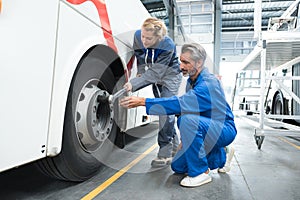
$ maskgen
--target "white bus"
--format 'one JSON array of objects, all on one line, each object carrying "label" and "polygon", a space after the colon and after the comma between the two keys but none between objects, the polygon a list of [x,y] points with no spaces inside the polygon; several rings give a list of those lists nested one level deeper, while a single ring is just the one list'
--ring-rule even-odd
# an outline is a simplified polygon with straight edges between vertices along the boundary
[{"label": "white bus", "polygon": [[[242,63],[242,68],[237,77],[236,86],[236,95],[239,102],[239,109],[244,110],[249,114],[260,113],[262,117],[265,113],[265,117],[299,125],[300,121],[300,52],[300,25],[293,24],[293,29],[289,30],[267,31],[262,33],[262,43],[257,45],[255,48]],[[297,19],[296,17],[292,18],[288,18],[289,21]],[[286,19],[279,19],[280,23]],[[288,27],[289,25],[284,26]]]},{"label": "white bus", "polygon": [[10,0],[0,0],[0,93],[0,172],[35,161],[43,172],[55,178],[73,181],[83,181],[94,175],[102,164],[93,154],[98,151],[104,157],[108,154],[117,135],[129,129],[149,122],[144,110],[126,110],[97,100],[103,89],[110,94],[116,93],[132,75],[135,64],[132,47],[134,31],[140,28],[141,24],[150,15],[139,0],[30,0],[26,1]]}]

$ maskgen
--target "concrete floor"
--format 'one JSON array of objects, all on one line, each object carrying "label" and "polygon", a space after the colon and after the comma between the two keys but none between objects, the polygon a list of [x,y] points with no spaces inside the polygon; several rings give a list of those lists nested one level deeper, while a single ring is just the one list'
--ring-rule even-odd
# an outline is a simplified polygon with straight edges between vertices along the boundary
[{"label": "concrete floor", "polygon": [[[266,200],[270,199],[275,200],[300,200],[300,135],[295,137],[288,137],[288,133],[283,136],[266,136],[262,145],[261,150],[258,150],[254,140],[254,128],[241,118],[236,117],[236,123],[238,130],[238,134],[236,139],[233,144],[236,151],[232,166],[232,170],[227,174],[220,174],[212,170],[212,182],[196,188],[185,188],[178,185],[183,176],[172,173],[170,167],[152,169],[150,165],[152,159],[156,156],[157,149],[156,140],[157,123],[150,124],[130,131],[129,134],[140,137],[141,139],[129,141],[127,146],[123,149],[116,149],[111,156],[106,166],[102,168],[96,176],[82,183],[73,183],[54,180],[45,177],[33,171],[31,164],[2,173],[0,175],[0,199],[6,200],[15,199],[69,199],[71,200],[84,198],[89,199],[88,194],[93,194],[97,200],[122,200],[126,199],[161,200],[205,199],[224,200]],[[135,161],[128,168],[124,169],[131,161]],[[108,186],[103,188],[103,182],[108,183]],[[142,154],[148,149],[148,154]],[[139,157],[141,160],[134,160]]]}]

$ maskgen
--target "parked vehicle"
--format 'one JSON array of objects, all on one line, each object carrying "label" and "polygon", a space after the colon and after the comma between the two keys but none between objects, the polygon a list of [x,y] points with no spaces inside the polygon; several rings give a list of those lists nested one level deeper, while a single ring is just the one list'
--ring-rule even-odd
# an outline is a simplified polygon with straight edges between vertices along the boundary
[{"label": "parked vehicle", "polygon": [[[109,155],[118,134],[131,128],[142,125],[151,121],[141,109],[127,111],[121,108],[117,104],[111,105],[107,102],[98,101],[103,91],[113,94],[120,89],[133,73],[134,58],[132,46],[134,30],[139,29],[144,19],[150,15],[139,0],[103,0],[34,0],[24,1],[10,0],[1,2],[2,6],[0,17],[0,62],[0,89],[1,93],[0,108],[1,112],[0,117],[0,172],[38,160],[38,166],[45,173],[55,178],[74,181],[83,181],[94,175],[102,164],[101,159]],[[149,87],[140,92],[149,94]]]}]

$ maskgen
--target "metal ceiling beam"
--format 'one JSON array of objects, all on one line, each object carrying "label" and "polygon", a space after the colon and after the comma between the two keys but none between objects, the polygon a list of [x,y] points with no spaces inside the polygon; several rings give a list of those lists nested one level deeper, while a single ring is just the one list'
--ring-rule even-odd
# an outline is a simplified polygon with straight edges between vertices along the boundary
[{"label": "metal ceiling beam", "polygon": [[[222,4],[224,5],[235,4],[243,4],[254,3],[254,0],[223,0]],[[262,0],[262,3],[267,2],[277,2],[288,1],[292,1],[290,0]]]},{"label": "metal ceiling beam", "polygon": [[[244,0],[223,0],[222,5],[222,32],[231,31],[252,31],[254,24],[254,1]],[[274,17],[280,17],[289,7],[294,1],[288,0],[262,0],[262,29],[267,30],[269,18]]]},{"label": "metal ceiling beam", "polygon": [[166,8],[164,3],[163,0],[141,0],[141,1],[150,14],[157,12],[160,12],[165,11],[166,13]]}]

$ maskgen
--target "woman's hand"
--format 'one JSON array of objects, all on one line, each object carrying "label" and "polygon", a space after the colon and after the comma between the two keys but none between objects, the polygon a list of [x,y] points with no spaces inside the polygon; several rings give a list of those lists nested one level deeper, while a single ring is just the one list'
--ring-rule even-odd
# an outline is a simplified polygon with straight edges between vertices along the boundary
[{"label": "woman's hand", "polygon": [[120,106],[127,108],[134,108],[140,106],[145,106],[145,98],[143,97],[132,96],[128,97],[125,97],[119,101]]},{"label": "woman's hand", "polygon": [[128,82],[122,87],[125,88],[127,92],[133,91],[132,90],[132,84],[129,82]]}]

